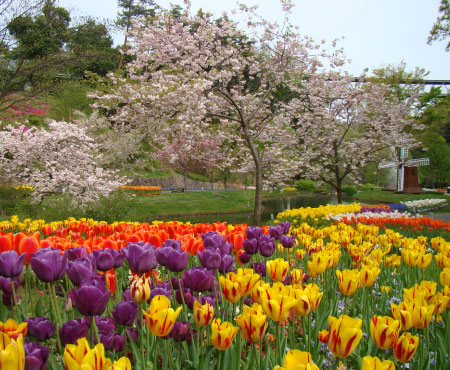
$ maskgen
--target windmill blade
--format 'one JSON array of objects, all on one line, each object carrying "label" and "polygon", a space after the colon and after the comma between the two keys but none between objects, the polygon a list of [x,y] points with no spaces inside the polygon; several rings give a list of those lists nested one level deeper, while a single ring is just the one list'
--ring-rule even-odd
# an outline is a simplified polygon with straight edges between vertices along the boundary
[{"label": "windmill blade", "polygon": [[398,169],[397,174],[397,191],[399,192],[403,191],[404,187],[404,168],[402,165],[402,167]]},{"label": "windmill blade", "polygon": [[379,169],[386,168],[391,168],[398,167],[399,163],[400,162],[396,162],[392,161],[393,162],[381,162],[378,166]]},{"label": "windmill blade", "polygon": [[430,164],[429,158],[420,158],[418,159],[412,159],[408,160],[405,164],[406,167],[410,167],[425,166]]}]

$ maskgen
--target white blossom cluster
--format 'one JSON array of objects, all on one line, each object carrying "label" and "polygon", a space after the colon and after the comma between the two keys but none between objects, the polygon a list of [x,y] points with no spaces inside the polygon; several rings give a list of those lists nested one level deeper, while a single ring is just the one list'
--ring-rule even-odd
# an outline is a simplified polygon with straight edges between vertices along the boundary
[{"label": "white blossom cluster", "polygon": [[407,212],[400,212],[396,210],[389,212],[370,212],[348,213],[344,213],[335,215],[331,215],[327,216],[327,220],[333,220],[340,221],[345,218],[348,219],[364,217],[371,218],[410,218],[415,216]]},{"label": "white blossom cluster", "polygon": [[448,204],[447,200],[445,199],[424,199],[420,200],[408,201],[400,202],[405,205],[411,210],[415,208],[418,211],[431,210],[439,208],[444,206]]}]

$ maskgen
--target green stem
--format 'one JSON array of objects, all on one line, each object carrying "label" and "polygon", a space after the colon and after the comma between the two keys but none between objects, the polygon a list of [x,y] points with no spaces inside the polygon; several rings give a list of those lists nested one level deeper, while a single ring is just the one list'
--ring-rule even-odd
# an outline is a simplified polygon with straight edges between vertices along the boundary
[{"label": "green stem", "polygon": [[50,304],[55,322],[56,324],[56,330],[58,347],[60,352],[64,351],[63,350],[59,334],[59,331],[60,325],[57,318],[55,302],[54,301],[54,297],[52,293],[51,287],[51,283],[47,283],[47,285],[50,297]]},{"label": "green stem", "polygon": [[[97,342],[97,343],[101,343],[100,342],[97,325],[96,324],[94,316],[90,316],[90,326],[92,331],[93,329],[93,333]],[[94,345],[94,341],[92,339],[92,345]]]},{"label": "green stem", "polygon": [[[145,364],[146,360],[145,361],[144,346],[144,328],[143,324],[144,322],[143,320],[142,303],[139,303],[139,314],[140,320],[139,331],[140,351],[142,362],[142,367],[145,368]],[[155,355],[156,357],[156,353],[155,351]]]},{"label": "green stem", "polygon": [[54,299],[55,309],[57,317],[58,323],[61,327],[63,323],[60,312],[59,307],[56,300],[56,293],[55,284],[53,283],[51,283],[50,286],[52,290],[52,298]]}]

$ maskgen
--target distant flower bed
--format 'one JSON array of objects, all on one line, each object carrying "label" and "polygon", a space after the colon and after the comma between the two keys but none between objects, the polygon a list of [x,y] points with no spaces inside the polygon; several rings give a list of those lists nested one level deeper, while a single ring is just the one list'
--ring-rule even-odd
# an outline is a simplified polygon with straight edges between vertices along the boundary
[{"label": "distant flower bed", "polygon": [[160,195],[161,193],[161,189],[163,189],[159,186],[121,186],[120,189],[125,190],[129,190],[133,191],[133,195],[142,196]]},{"label": "distant flower bed", "polygon": [[284,190],[282,191],[287,192],[295,192],[296,190],[296,188],[292,187],[287,187],[282,189]]},{"label": "distant flower bed", "polygon": [[422,200],[417,200],[413,201],[401,202],[402,204],[408,208],[408,210],[413,211],[420,212],[436,210],[437,209],[445,206],[449,204],[448,203],[446,199],[424,199]]}]

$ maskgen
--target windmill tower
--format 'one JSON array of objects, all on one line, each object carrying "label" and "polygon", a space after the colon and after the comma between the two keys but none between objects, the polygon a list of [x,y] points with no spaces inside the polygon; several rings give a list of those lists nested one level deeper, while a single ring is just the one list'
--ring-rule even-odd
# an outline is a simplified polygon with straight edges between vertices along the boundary
[{"label": "windmill tower", "polygon": [[412,159],[408,159],[408,148],[404,147],[395,147],[396,161],[382,162],[379,164],[378,168],[397,168],[397,193],[423,193],[423,191],[418,184],[418,167],[420,166],[429,165],[429,158]]}]

